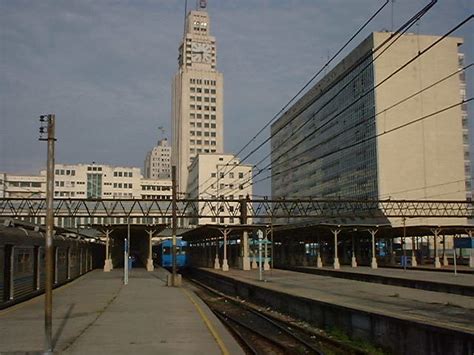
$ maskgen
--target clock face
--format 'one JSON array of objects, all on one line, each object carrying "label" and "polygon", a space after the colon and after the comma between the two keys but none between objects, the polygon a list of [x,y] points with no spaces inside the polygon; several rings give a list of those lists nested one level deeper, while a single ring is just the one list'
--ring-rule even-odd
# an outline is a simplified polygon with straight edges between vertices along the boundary
[{"label": "clock face", "polygon": [[212,48],[210,44],[201,42],[193,42],[192,45],[191,49],[192,55],[191,57],[193,62],[210,63],[211,63],[212,59]]}]

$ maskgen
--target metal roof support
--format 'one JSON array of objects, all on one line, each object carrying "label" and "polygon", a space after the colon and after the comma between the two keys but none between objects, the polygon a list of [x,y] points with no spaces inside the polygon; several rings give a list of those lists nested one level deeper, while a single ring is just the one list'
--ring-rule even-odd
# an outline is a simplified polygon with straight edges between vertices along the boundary
[{"label": "metal roof support", "polygon": [[332,234],[333,232],[334,238],[334,259],[333,266],[335,270],[340,269],[340,265],[338,257],[338,245],[337,247],[338,240],[337,242],[338,234],[339,234],[341,230],[339,229],[331,229]]},{"label": "metal roof support", "polygon": [[411,265],[412,267],[416,267],[417,265],[416,255],[415,253],[416,245],[415,240],[415,236],[412,236],[412,248]]},{"label": "metal roof support", "polygon": [[319,233],[317,237],[318,246],[317,259],[316,264],[317,268],[322,268],[323,266],[321,255],[321,239]]},{"label": "metal roof support", "polygon": [[156,231],[156,229],[147,229],[149,230],[145,230],[148,235],[148,254],[146,270],[150,272],[154,270],[153,260],[152,255],[152,239],[153,235]]},{"label": "metal roof support", "polygon": [[442,261],[443,266],[448,266],[449,264],[446,252],[446,240],[444,232],[442,236],[443,250],[443,263]]},{"label": "metal roof support", "polygon": [[216,253],[214,263],[214,269],[218,270],[219,268],[220,270],[219,253],[219,238],[215,238],[216,248]]},{"label": "metal roof support", "polygon": [[219,229],[219,230],[223,235],[223,255],[222,270],[225,271],[229,271],[229,269],[227,257],[227,236],[231,231],[231,229],[226,227],[228,226],[226,225],[225,225],[223,230]]},{"label": "metal roof support", "polygon": [[[358,267],[355,253],[355,237],[353,232],[352,234],[352,251],[351,266],[354,268]],[[352,230],[354,231],[354,232],[358,230],[356,229]]]},{"label": "metal roof support", "polygon": [[[441,231],[441,229],[439,228],[433,228],[435,229],[431,229],[431,230],[434,235],[434,254],[435,252],[434,259],[434,264],[435,268],[441,268],[441,265],[438,253],[437,242],[438,236]],[[428,244],[429,246],[429,243]]]},{"label": "metal roof support", "polygon": [[377,269],[378,267],[377,261],[376,258],[375,239],[375,235],[378,231],[378,229],[370,229],[369,232],[371,234],[372,244],[372,253],[371,268],[373,269]]},{"label": "metal roof support", "polygon": [[109,229],[107,229],[103,232],[105,232],[106,240],[106,249],[104,266],[103,272],[109,272],[113,269],[112,260],[110,257],[110,234],[111,234],[113,230]]}]

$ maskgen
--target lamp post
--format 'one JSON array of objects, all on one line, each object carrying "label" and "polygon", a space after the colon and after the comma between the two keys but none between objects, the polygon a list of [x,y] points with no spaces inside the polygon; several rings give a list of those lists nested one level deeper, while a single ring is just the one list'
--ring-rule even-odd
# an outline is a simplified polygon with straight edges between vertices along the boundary
[{"label": "lamp post", "polygon": [[[54,142],[56,141],[55,134],[55,114],[40,115],[40,134],[39,141],[47,141],[47,179],[46,202],[46,225],[45,248],[45,354],[52,354],[53,350],[52,339],[52,297],[53,275],[53,243],[54,221],[53,207],[54,187]],[[47,135],[45,139],[44,134]]]}]

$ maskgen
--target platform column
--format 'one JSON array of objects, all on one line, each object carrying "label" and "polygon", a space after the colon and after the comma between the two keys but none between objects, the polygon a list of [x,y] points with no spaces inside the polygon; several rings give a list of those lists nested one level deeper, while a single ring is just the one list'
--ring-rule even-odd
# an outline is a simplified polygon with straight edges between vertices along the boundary
[{"label": "platform column", "polygon": [[[474,268],[474,249],[472,248],[470,248],[469,251],[470,251],[469,258],[469,266],[470,268]],[[468,233],[469,237],[472,238],[472,230],[469,230]]]},{"label": "platform column", "polygon": [[376,258],[375,238],[375,236],[376,232],[377,234],[377,230],[369,230],[370,234],[371,234],[372,244],[372,249],[371,268],[373,269],[377,269],[378,267],[377,261]]},{"label": "platform column", "polygon": [[216,242],[216,253],[214,263],[214,269],[220,269],[219,254],[219,238],[215,238]]},{"label": "platform column", "polygon": [[152,238],[154,231],[155,230],[149,230],[145,231],[148,233],[148,252],[147,267],[146,267],[149,272],[154,270],[154,268],[152,256]]},{"label": "platform column", "polygon": [[212,267],[213,263],[212,256],[213,252],[212,250],[213,244],[211,239],[209,238],[208,237],[206,244],[207,242],[208,250],[208,256],[207,267]]},{"label": "platform column", "polygon": [[416,247],[415,238],[416,237],[412,236],[412,248],[411,265],[412,267],[416,267],[417,265],[416,257],[415,252]]},{"label": "platform column", "polygon": [[337,238],[340,231],[339,229],[333,229],[335,230],[331,230],[334,236],[334,260],[333,265],[334,269],[340,269],[340,266],[338,257]]},{"label": "platform column", "polygon": [[355,238],[353,233],[352,238],[352,251],[351,266],[353,267],[357,267],[357,264],[355,252]]},{"label": "platform column", "polygon": [[227,257],[227,234],[229,230],[225,227],[223,231],[223,236],[224,240],[223,245],[223,255],[222,270],[224,271],[228,271],[229,269]]},{"label": "platform column", "polygon": [[270,229],[266,228],[263,243],[264,241],[264,255],[263,270],[266,271],[270,270],[270,266],[268,262],[268,234],[269,230]]},{"label": "platform column", "polygon": [[321,255],[321,242],[319,234],[317,239],[318,241],[318,248],[316,264],[317,268],[322,268],[323,266]]},{"label": "platform column", "polygon": [[243,247],[242,265],[242,269],[246,271],[252,270],[251,269],[249,254],[248,234],[248,232],[247,231],[243,231],[243,242],[242,249]]},{"label": "platform column", "polygon": [[105,229],[106,241],[106,246],[105,259],[103,272],[110,272],[112,269],[112,261],[110,258],[110,235],[112,232],[112,230],[107,229],[106,231]]},{"label": "platform column", "polygon": [[443,263],[442,261],[443,266],[448,266],[449,264],[446,252],[446,243],[445,245],[446,241],[444,233],[442,237],[443,239]]},{"label": "platform column", "polygon": [[[434,264],[435,268],[441,268],[441,265],[440,260],[438,254],[437,242],[439,231],[440,233],[440,229],[433,229],[432,231],[434,234]],[[428,244],[428,249],[429,247],[429,242]]]}]

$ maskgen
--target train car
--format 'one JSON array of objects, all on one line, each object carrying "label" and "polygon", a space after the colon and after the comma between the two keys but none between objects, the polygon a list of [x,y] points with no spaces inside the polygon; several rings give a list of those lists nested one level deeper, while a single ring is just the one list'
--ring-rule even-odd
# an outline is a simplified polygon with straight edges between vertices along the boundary
[{"label": "train car", "polygon": [[[168,239],[163,241],[158,245],[156,254],[157,258],[158,265],[167,268],[172,268],[172,239]],[[187,242],[182,240],[179,237],[176,241],[176,263],[178,268],[185,268],[187,265]]]},{"label": "train car", "polygon": [[[44,233],[37,228],[29,229],[25,227],[16,226],[9,222],[4,222],[0,227],[0,309],[1,309],[35,296],[44,292],[45,282],[45,262]],[[55,287],[70,281],[89,271],[94,267],[96,251],[94,246],[87,242],[77,239],[72,239],[57,235],[53,242],[53,282]]]}]

